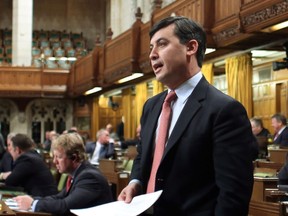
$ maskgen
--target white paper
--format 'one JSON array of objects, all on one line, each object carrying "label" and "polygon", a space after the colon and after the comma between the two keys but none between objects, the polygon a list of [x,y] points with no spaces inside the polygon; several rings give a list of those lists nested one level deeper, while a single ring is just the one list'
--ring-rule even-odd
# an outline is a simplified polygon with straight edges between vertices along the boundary
[{"label": "white paper", "polygon": [[18,203],[13,199],[7,199],[6,198],[5,203],[10,209],[15,210],[19,209]]},{"label": "white paper", "polygon": [[160,196],[162,192],[162,190],[152,193],[145,194],[134,197],[132,201],[128,204],[123,201],[117,201],[89,208],[81,209],[71,209],[70,211],[74,214],[78,215],[79,216],[96,216],[100,215],[111,216],[136,216],[140,214],[146,210],[154,204]]}]

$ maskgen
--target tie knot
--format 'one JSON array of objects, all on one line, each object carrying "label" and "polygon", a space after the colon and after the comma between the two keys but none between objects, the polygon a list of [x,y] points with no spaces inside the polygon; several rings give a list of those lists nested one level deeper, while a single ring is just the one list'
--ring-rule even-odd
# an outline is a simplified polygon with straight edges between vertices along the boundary
[{"label": "tie knot", "polygon": [[165,99],[165,102],[170,103],[176,99],[177,97],[176,93],[174,91],[170,91],[167,95]]}]

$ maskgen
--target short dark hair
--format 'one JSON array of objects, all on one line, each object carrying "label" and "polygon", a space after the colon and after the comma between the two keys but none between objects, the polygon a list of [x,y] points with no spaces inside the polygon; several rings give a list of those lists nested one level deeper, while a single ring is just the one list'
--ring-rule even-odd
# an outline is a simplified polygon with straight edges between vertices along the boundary
[{"label": "short dark hair", "polygon": [[287,120],[285,116],[279,113],[275,114],[272,116],[272,120],[274,118],[275,119],[279,122],[283,122],[281,123],[286,126],[287,124]]},{"label": "short dark hair", "polygon": [[175,25],[174,34],[178,37],[181,44],[185,44],[191,40],[194,39],[198,42],[198,48],[196,56],[197,56],[197,62],[199,67],[202,67],[202,63],[205,55],[206,47],[206,34],[204,30],[201,26],[201,25],[194,21],[188,18],[180,16],[176,16],[172,17],[169,17],[165,18],[154,25],[151,29],[149,33],[151,39],[155,33],[161,29],[173,24]]},{"label": "short dark hair", "polygon": [[33,140],[29,137],[27,135],[18,133],[19,134],[17,134],[13,137],[11,138],[12,144],[14,148],[17,147],[23,151],[26,151],[31,149],[34,145],[34,144]]}]

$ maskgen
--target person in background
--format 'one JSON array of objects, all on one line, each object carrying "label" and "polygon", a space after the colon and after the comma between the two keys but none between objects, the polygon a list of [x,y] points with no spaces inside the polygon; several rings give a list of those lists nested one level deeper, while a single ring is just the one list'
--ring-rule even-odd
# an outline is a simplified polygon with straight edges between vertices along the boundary
[{"label": "person in background", "polygon": [[106,159],[110,158],[114,156],[114,143],[110,143],[110,139],[109,132],[105,129],[101,129],[96,133],[97,141],[94,145],[94,143],[91,143],[91,145],[86,145],[86,153],[90,154],[90,161],[92,165],[98,166],[99,164],[99,159]]},{"label": "person in background", "polygon": [[264,137],[268,138],[270,134],[269,130],[265,128],[264,128],[263,124],[262,119],[254,117],[255,118],[251,118],[250,120],[253,134],[257,137]]},{"label": "person in background", "polygon": [[118,137],[117,133],[114,132],[114,127],[113,129],[112,123],[111,125],[110,123],[106,125],[106,130],[109,132],[110,136],[110,143],[114,143],[119,141],[119,137]]},{"label": "person in background", "polygon": [[[137,145],[138,153],[134,161],[129,184],[121,192],[117,199],[129,203],[135,195],[163,190],[162,194],[147,213],[156,216],[182,216],[186,215],[217,216],[247,216],[249,204],[253,187],[253,166],[251,154],[251,148],[254,138],[246,111],[242,104],[210,85],[201,72],[201,68],[206,48],[206,35],[202,27],[194,21],[184,17],[172,16],[166,18],[155,24],[150,32],[150,62],[157,80],[168,86],[167,90],[147,100],[144,105],[141,120],[141,142]],[[164,106],[172,109],[172,115],[169,129],[159,131],[158,125],[168,118],[158,120],[161,115],[161,107],[169,92],[168,101],[173,100],[170,105]],[[167,131],[167,141],[163,143],[164,152],[156,151],[162,157],[154,156],[154,150],[159,148],[158,138],[157,133],[163,134]],[[152,161],[159,158],[159,167],[155,166],[157,161]]]},{"label": "person in background", "polygon": [[278,114],[274,114],[271,118],[271,123],[275,133],[274,135],[274,139],[273,143],[275,144],[278,144],[283,147],[288,147],[288,129],[286,125],[287,125],[287,121],[285,116],[281,114],[277,113]]},{"label": "person in background", "polygon": [[25,192],[33,196],[44,196],[58,193],[56,183],[51,173],[40,154],[33,148],[34,146],[33,140],[26,135],[18,133],[11,138],[11,147],[8,149],[13,159],[13,166],[12,171],[8,172],[2,172],[0,175],[0,179],[5,179],[5,186],[22,187]]},{"label": "person in background", "polygon": [[125,140],[124,135],[124,123],[125,121],[124,116],[122,116],[121,121],[117,126],[116,132],[119,138],[119,141],[123,141]]},{"label": "person in background", "polygon": [[70,215],[70,209],[76,209],[87,208],[107,203],[113,201],[111,191],[108,183],[104,176],[93,166],[86,160],[84,145],[82,137],[76,133],[69,133],[60,135],[60,136],[52,142],[52,149],[54,157],[53,161],[60,173],[65,173],[69,174],[67,186],[62,191],[55,195],[43,197],[19,196],[14,198],[18,204],[20,209],[25,210],[29,210],[30,208],[35,212],[45,212],[57,215]]},{"label": "person in background", "polygon": [[0,160],[1,162],[2,158],[6,151],[6,147],[4,138],[1,132],[1,122],[0,125]]},{"label": "person in background", "polygon": [[48,138],[44,143],[44,150],[49,152],[51,149],[51,144],[53,139],[58,136],[57,132],[53,130],[49,132],[49,134]]},{"label": "person in background", "polygon": [[268,129],[264,128],[263,124],[262,119],[254,117],[255,118],[251,118],[250,121],[252,129],[252,133],[254,134],[256,140],[256,144],[255,148],[259,149],[258,150],[258,152],[256,158],[263,158],[265,159],[268,154],[268,148],[267,150],[268,140],[271,136],[271,135]]},{"label": "person in background", "polygon": [[120,140],[118,143],[120,145],[121,149],[126,149],[130,146],[136,146],[140,140],[141,125],[139,124],[137,128],[136,129],[136,138],[134,139],[129,139],[131,140],[128,139],[124,141],[121,142]]},{"label": "person in background", "polygon": [[12,170],[13,164],[13,159],[10,153],[12,147],[11,138],[15,136],[17,134],[13,133],[9,133],[7,137],[7,148],[5,153],[0,164],[0,172],[8,172]]}]

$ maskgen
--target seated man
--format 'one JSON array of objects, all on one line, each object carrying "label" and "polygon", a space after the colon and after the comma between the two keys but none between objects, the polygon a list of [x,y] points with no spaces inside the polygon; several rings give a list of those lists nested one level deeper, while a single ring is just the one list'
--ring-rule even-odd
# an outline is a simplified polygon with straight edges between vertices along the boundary
[{"label": "seated man", "polygon": [[260,158],[266,158],[266,157],[268,154],[267,146],[268,144],[268,138],[272,136],[271,135],[268,129],[264,128],[262,119],[254,117],[250,119],[251,126],[252,128],[252,132],[255,137],[258,144],[259,154],[257,157]]},{"label": "seated man", "polygon": [[121,149],[126,149],[130,146],[137,146],[137,145],[140,141],[141,137],[140,139],[141,126],[140,123],[136,129],[136,135],[135,139],[132,139],[123,141],[119,141],[119,146],[120,144]]},{"label": "seated man", "polygon": [[284,115],[277,113],[278,114],[274,114],[271,119],[272,126],[275,132],[273,144],[278,144],[282,147],[288,147],[288,130],[286,117]]},{"label": "seated man", "polygon": [[90,154],[91,155],[90,162],[94,165],[99,165],[99,159],[106,159],[110,158],[114,156],[114,143],[111,143],[110,140],[110,136],[109,132],[105,129],[100,129],[97,133],[97,140],[96,144],[91,144],[91,145],[88,149],[88,146],[86,146],[86,153]]},{"label": "seated man", "polygon": [[57,188],[56,183],[49,169],[45,163],[43,159],[33,148],[34,144],[31,138],[26,135],[22,134],[17,134],[11,138],[11,142],[8,147],[10,153],[13,159],[13,166],[12,171],[6,172],[0,174],[0,178],[2,177],[5,181],[5,185],[19,187],[23,187],[25,192],[31,195],[36,196],[45,196],[55,194],[57,193]]},{"label": "seated man", "polygon": [[52,142],[52,149],[54,156],[53,161],[60,173],[68,173],[72,180],[73,181],[68,181],[71,185],[67,184],[67,187],[63,189],[60,193],[51,196],[43,197],[18,196],[14,198],[17,202],[20,209],[25,210],[32,208],[32,211],[41,212],[45,212],[60,215],[70,215],[69,209],[74,209],[87,208],[113,201],[112,200],[112,196],[110,188],[107,181],[99,171],[88,162],[85,159],[85,152],[83,140],[79,134],[75,133],[61,134],[59,137]]}]

